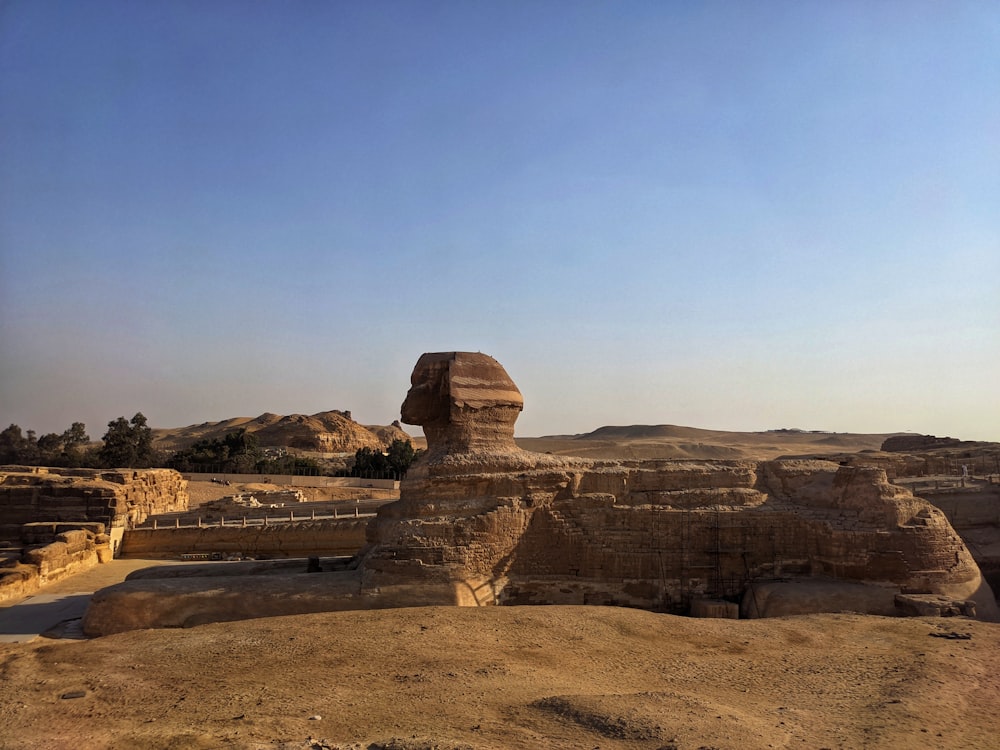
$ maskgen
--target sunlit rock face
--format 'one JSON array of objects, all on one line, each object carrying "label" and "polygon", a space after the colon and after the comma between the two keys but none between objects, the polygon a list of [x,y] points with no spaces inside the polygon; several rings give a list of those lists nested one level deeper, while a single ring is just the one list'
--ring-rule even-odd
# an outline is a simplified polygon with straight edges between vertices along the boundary
[{"label": "sunlit rock face", "polygon": [[385,512],[397,518],[443,513],[479,512],[497,506],[498,498],[516,497],[539,502],[566,493],[573,480],[569,470],[592,465],[584,460],[532,453],[518,448],[514,440],[515,422],[523,407],[523,399],[517,387],[502,366],[489,355],[467,352],[427,353],[420,357],[411,376],[411,387],[401,408],[403,422],[423,426],[428,445],[427,452],[410,470],[400,488],[401,502]]},{"label": "sunlit rock face", "polygon": [[422,426],[428,443],[427,459],[431,462],[452,454],[515,452],[519,450],[514,442],[514,424],[523,407],[523,399],[517,387],[500,364],[493,358],[480,353],[450,352],[424,354],[419,359],[411,376],[411,387],[401,408],[402,422]]}]

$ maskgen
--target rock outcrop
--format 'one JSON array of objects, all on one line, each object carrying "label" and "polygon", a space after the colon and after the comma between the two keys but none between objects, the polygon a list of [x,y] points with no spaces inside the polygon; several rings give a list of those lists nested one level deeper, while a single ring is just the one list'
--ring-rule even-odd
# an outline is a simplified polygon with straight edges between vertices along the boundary
[{"label": "rock outcrop", "polygon": [[65,524],[36,523],[26,525],[22,530],[25,543],[29,545],[19,556],[9,556],[0,563],[0,602],[21,598],[38,590],[42,585],[54,582],[109,561],[112,557],[111,538],[105,532],[104,525],[99,523]]},{"label": "rock outcrop", "polygon": [[22,525],[34,522],[102,522],[108,530],[132,527],[141,523],[150,515],[186,510],[189,502],[186,482],[177,471],[166,469],[124,469],[106,470],[0,466],[0,539],[16,540],[20,537]]},{"label": "rock outcrop", "polygon": [[168,430],[154,429],[154,444],[159,450],[174,451],[184,449],[201,440],[219,439],[236,430],[244,430],[255,435],[262,447],[285,447],[300,450],[327,453],[353,453],[362,448],[387,449],[394,439],[410,439],[397,423],[389,426],[365,426],[355,422],[350,411],[330,410],[310,415],[296,414],[284,416],[266,413],[254,418],[237,418]]},{"label": "rock outcrop", "polygon": [[887,452],[911,452],[950,447],[960,445],[962,441],[949,437],[938,437],[931,435],[896,435],[885,439],[880,450]]}]

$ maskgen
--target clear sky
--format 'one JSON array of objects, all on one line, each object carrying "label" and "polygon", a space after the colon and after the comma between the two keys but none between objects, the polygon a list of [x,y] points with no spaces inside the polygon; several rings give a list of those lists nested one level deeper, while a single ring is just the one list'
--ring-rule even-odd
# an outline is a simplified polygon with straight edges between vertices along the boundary
[{"label": "clear sky", "polygon": [[786,427],[853,432],[912,431],[1000,441],[1000,2],[569,2],[325,2],[0,0],[0,422],[48,433],[80,420],[99,438],[110,420],[142,411],[154,427],[172,427],[239,416],[349,409],[362,424],[397,419],[413,365],[423,351],[482,350],[504,365],[526,398],[518,435],[580,433],[608,424],[674,424],[741,431]]}]

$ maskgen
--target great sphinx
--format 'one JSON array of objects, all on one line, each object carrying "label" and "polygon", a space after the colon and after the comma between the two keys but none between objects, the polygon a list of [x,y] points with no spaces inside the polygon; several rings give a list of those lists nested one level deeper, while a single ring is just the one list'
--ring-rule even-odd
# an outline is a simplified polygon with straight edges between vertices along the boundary
[{"label": "great sphinx", "polygon": [[156,581],[129,581],[96,594],[83,627],[96,635],[136,627],[161,627],[268,614],[423,605],[595,604],[635,607],[674,613],[705,612],[704,602],[718,602],[726,616],[754,617],[844,610],[885,615],[956,612],[989,620],[1000,619],[995,599],[966,546],[939,509],[889,481],[883,469],[811,460],[601,461],[528,452],[515,445],[514,426],[524,404],[520,391],[498,361],[481,353],[451,352],[422,354],[411,375],[411,387],[401,408],[403,422],[423,427],[428,449],[400,484],[400,500],[381,507],[367,529],[368,542],[350,572],[261,577],[254,583],[234,577],[166,584],[174,603],[156,603]]},{"label": "great sphinx", "polygon": [[[743,615],[844,608],[887,614],[898,614],[897,594],[937,596],[967,604],[988,619],[997,616],[996,602],[967,549],[941,512],[903,488],[892,485],[882,469],[844,466],[822,461],[596,461],[525,452],[514,441],[514,426],[524,402],[513,380],[496,360],[478,352],[425,353],[416,364],[402,412],[403,422],[424,427],[428,452],[401,484],[401,501],[383,508],[370,528],[370,546],[364,563],[367,590],[408,581],[451,582],[465,603],[559,603],[620,605],[684,612],[702,598],[742,600]],[[804,584],[812,587],[808,596],[794,595]]]}]

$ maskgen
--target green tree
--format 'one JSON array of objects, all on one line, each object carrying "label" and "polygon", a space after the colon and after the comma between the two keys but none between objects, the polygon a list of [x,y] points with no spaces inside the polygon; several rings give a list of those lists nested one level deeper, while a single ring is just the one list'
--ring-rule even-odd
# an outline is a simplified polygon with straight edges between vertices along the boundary
[{"label": "green tree", "polygon": [[62,434],[48,433],[36,438],[36,432],[30,429],[24,435],[18,425],[12,424],[0,433],[0,463],[17,463],[30,465],[81,466],[87,459],[85,448],[90,439],[83,423],[76,422]]},{"label": "green tree", "polygon": [[395,474],[396,478],[402,479],[412,464],[419,456],[409,440],[396,439],[391,444],[388,450],[386,457],[389,469]]},{"label": "green tree", "polygon": [[381,452],[368,447],[364,447],[356,450],[354,464],[351,472],[351,476],[373,478],[381,478],[385,476],[388,471],[388,463],[385,455]]},{"label": "green tree", "polygon": [[65,465],[75,467],[83,465],[86,460],[86,448],[90,440],[83,422],[74,422],[62,435],[62,457]]},{"label": "green tree", "polygon": [[20,452],[19,462],[29,465],[38,465],[42,462],[35,430],[27,429],[25,439]]},{"label": "green tree", "polygon": [[19,425],[12,423],[0,433],[0,463],[19,463],[26,445],[26,440]]},{"label": "green tree", "polygon": [[253,433],[242,428],[226,435],[224,439],[225,446],[228,450],[229,460],[232,466],[230,470],[236,473],[248,473],[253,471],[260,457],[259,438]]},{"label": "green tree", "polygon": [[102,463],[108,468],[119,467],[138,468],[151,466],[154,456],[152,445],[152,430],[148,426],[144,415],[139,411],[130,421],[120,417],[108,423],[108,430],[103,438],[104,444],[99,454]]},{"label": "green tree", "polygon": [[47,433],[38,438],[37,443],[37,447],[39,454],[39,460],[42,465],[57,465],[60,461],[63,450],[63,441],[61,435],[54,433]]},{"label": "green tree", "polygon": [[419,454],[408,440],[395,439],[385,453],[378,450],[365,447],[358,450],[355,455],[354,465],[351,471],[351,476],[374,478],[388,478],[399,479],[403,478],[414,461],[418,458]]},{"label": "green tree", "polygon": [[80,448],[86,445],[90,442],[90,438],[86,431],[85,423],[79,422],[73,422],[71,426],[62,435],[64,450],[72,450]]},{"label": "green tree", "polygon": [[223,438],[204,439],[196,442],[188,448],[174,453],[165,464],[180,471],[215,471],[235,473],[250,473],[257,469],[261,459],[258,439],[256,435],[243,428],[226,434]]}]

